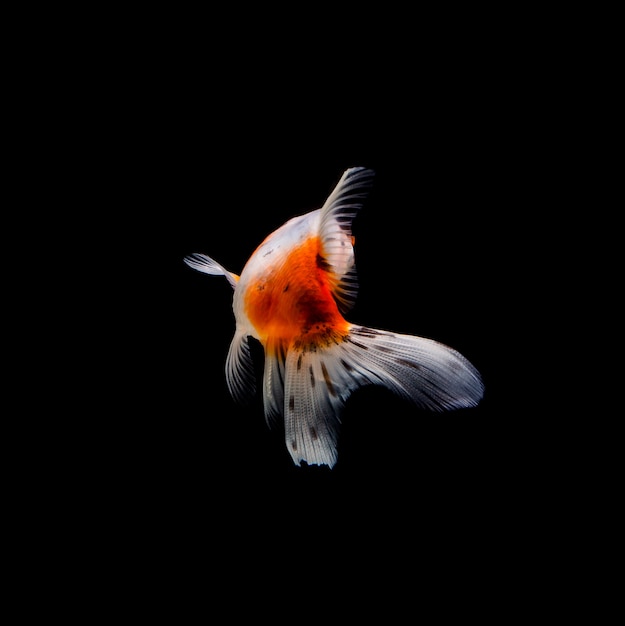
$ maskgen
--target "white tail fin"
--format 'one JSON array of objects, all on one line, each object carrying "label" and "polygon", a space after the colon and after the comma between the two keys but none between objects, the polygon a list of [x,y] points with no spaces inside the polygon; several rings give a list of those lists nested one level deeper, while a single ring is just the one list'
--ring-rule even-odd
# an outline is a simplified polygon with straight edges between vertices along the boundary
[{"label": "white tail fin", "polygon": [[476,406],[483,396],[484,388],[479,372],[465,357],[450,347],[430,339],[416,336],[400,334],[352,325],[345,350],[356,378],[373,383],[382,384],[421,408],[437,411],[443,411]]},{"label": "white tail fin", "polygon": [[206,255],[198,253],[194,253],[184,258],[184,262],[194,269],[203,273],[211,275],[222,275],[226,277],[228,281],[234,289],[236,286],[239,276],[225,269],[224,267],[214,260]]},{"label": "white tail fin", "polygon": [[350,394],[358,387],[373,384],[385,386],[420,408],[441,411],[472,407],[478,404],[483,395],[484,389],[479,373],[471,363],[455,350],[438,342],[421,337],[399,334],[352,325],[346,340],[326,346],[298,350],[291,347],[286,356],[284,371],[284,412],[286,444],[294,462],[333,466],[337,459],[337,445],[341,411]]}]

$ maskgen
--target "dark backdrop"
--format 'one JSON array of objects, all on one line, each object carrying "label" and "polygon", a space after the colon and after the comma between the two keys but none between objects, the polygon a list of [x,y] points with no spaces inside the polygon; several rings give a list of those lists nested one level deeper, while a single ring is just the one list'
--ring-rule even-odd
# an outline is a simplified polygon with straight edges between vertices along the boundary
[{"label": "dark backdrop", "polygon": [[[151,305],[137,324],[150,377],[141,380],[145,394],[127,427],[138,440],[131,448],[146,471],[148,493],[155,489],[189,514],[208,501],[228,519],[228,507],[248,505],[262,517],[274,507],[301,517],[333,515],[355,498],[360,506],[402,518],[410,505],[437,524],[510,506],[510,494],[517,488],[519,436],[514,400],[504,391],[511,386],[508,364],[516,348],[510,326],[516,267],[508,217],[522,210],[523,184],[511,169],[511,149],[506,138],[517,136],[505,120],[464,105],[426,103],[396,119],[389,107],[359,109],[357,101],[327,122],[310,110],[255,113],[253,103],[236,112],[205,112],[197,102],[177,106],[151,140],[153,151],[142,149],[140,208],[141,226],[135,240],[137,257],[129,258],[127,270]],[[237,274],[261,240],[290,217],[320,207],[346,167],[360,165],[376,170],[373,192],[353,224],[360,292],[349,320],[375,327],[431,337],[456,348],[474,363],[483,376],[487,393],[476,409],[438,414],[415,410],[383,389],[369,388],[354,394],[344,415],[336,468],[294,467],[280,433],[265,426],[261,398],[248,408],[237,407],[228,395],[224,374],[225,359],[234,328],[231,288],[224,278],[201,275],[183,264],[185,254],[205,252]],[[174,119],[187,116],[176,134]]]},{"label": "dark backdrop", "polygon": [[[290,66],[283,50],[226,64],[218,46],[199,36],[146,47],[116,60],[111,73],[107,56],[82,76],[81,99],[70,112],[74,133],[71,180],[76,181],[78,217],[72,255],[101,262],[103,276],[73,277],[77,284],[95,287],[91,308],[101,318],[84,334],[85,348],[100,368],[86,371],[79,419],[68,428],[67,493],[102,546],[126,561],[129,555],[166,577],[189,566],[263,577],[265,565],[278,558],[284,571],[339,571],[362,563],[364,575],[425,563],[418,576],[442,576],[448,562],[469,577],[476,562],[489,568],[488,585],[496,585],[496,574],[531,545],[536,499],[536,467],[541,454],[540,416],[519,409],[532,385],[514,374],[517,355],[528,346],[518,335],[529,307],[523,287],[523,264],[533,245],[522,237],[537,218],[537,183],[544,175],[544,152],[535,148],[535,107],[522,89],[523,71],[514,50],[503,57],[473,41],[450,49],[411,46],[383,56],[377,39],[340,52],[321,65],[313,55]],[[416,410],[382,388],[367,388],[355,393],[345,409],[336,467],[295,467],[279,431],[266,428],[260,396],[250,407],[239,407],[229,398],[224,375],[225,358],[234,329],[230,287],[225,279],[198,274],[183,263],[185,254],[204,252],[237,274],[260,241],[289,218],[320,207],[346,168],[361,165],[376,170],[373,191],[353,224],[360,291],[350,322],[434,338],[459,350],[481,371],[486,389],[483,401],[474,409],[439,414]],[[205,577],[185,576],[189,585],[205,584]]]}]

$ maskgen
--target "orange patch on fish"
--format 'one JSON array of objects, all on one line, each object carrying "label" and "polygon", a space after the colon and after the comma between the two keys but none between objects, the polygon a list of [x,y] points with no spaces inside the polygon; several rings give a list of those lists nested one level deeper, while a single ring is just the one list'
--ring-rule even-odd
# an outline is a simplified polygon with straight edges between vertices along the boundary
[{"label": "orange patch on fish", "polygon": [[272,266],[254,283],[249,286],[244,299],[245,312],[262,339],[269,337],[287,345],[297,338],[302,345],[319,343],[323,345],[333,341],[337,341],[348,334],[349,325],[338,310],[329,282],[329,269],[321,253],[321,243],[319,237],[309,237],[300,245],[293,249],[279,266]]}]

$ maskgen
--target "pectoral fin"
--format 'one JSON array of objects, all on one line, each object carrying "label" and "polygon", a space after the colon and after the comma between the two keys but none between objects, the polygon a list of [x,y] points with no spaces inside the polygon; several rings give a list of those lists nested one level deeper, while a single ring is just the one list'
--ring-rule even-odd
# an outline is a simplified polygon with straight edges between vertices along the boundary
[{"label": "pectoral fin", "polygon": [[224,275],[234,289],[239,279],[238,275],[226,270],[223,266],[206,255],[198,253],[194,253],[184,258],[185,263],[194,269],[203,273],[211,275]]},{"label": "pectoral fin", "polygon": [[232,340],[226,360],[226,381],[230,392],[234,400],[242,404],[246,404],[254,397],[256,390],[256,376],[249,343],[249,337],[238,329]]}]

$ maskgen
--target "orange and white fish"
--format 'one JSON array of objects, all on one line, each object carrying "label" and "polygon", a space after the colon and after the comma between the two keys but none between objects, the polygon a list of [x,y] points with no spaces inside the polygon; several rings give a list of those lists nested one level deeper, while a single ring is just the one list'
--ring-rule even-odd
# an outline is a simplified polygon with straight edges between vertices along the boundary
[{"label": "orange and white fish", "polygon": [[344,316],[356,300],[357,286],[351,224],[372,184],[374,172],[361,166],[346,170],[322,207],[289,220],[266,238],[254,252],[238,276],[204,254],[193,254],[183,259],[190,267],[207,274],[225,276],[234,289],[233,304],[236,328],[226,360],[226,381],[234,401],[246,402],[255,393],[256,380],[248,337],[256,338],[264,348],[263,398],[266,421],[270,427],[283,417],[286,446],[295,464],[335,466],[341,412],[350,394],[359,387],[372,384],[385,386],[421,408],[438,411],[474,407],[481,399],[485,390],[479,373],[470,362],[454,349],[430,339],[365,327],[348,322]]}]

